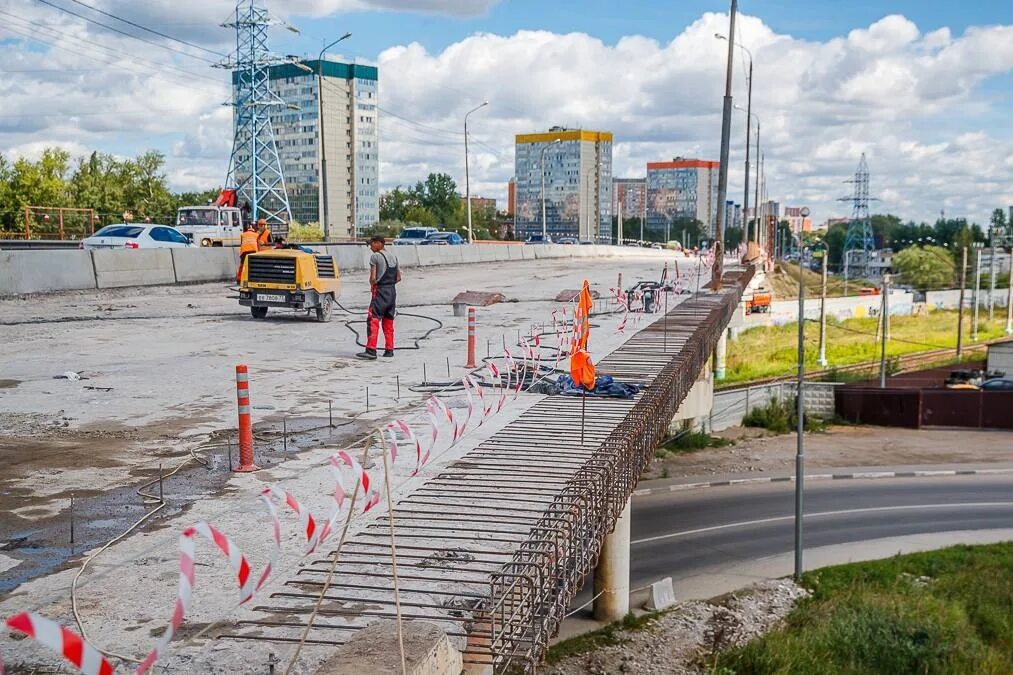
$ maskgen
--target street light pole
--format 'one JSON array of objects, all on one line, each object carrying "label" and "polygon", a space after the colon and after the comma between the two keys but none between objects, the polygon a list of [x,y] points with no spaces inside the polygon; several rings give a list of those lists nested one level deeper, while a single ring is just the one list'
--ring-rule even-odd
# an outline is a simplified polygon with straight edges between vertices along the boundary
[{"label": "street light pole", "polygon": [[[797,450],[796,454],[795,499],[794,556],[794,578],[800,581],[803,571],[803,522],[804,478],[804,388],[805,366],[805,312],[804,308],[805,294],[804,274],[802,272],[804,249],[800,249],[798,321],[798,374],[796,407],[797,421]],[[803,207],[803,218],[809,214],[809,208]]]},{"label": "street light pole", "polygon": [[822,257],[821,282],[820,324],[819,347],[819,356],[818,361],[820,366],[824,368],[828,365],[826,354],[826,305],[827,283],[827,264],[828,250],[824,249]]},{"label": "street light pole", "polygon": [[962,247],[962,257],[960,283],[960,288],[958,304],[958,320],[957,343],[957,349],[956,354],[958,363],[961,361],[963,352],[963,319],[965,300],[965,294],[967,271],[967,260],[968,256],[967,247]]},{"label": "street light pole", "polygon": [[541,148],[540,155],[541,185],[542,229],[543,244],[547,237],[546,212],[545,177],[545,152],[551,147],[560,143],[562,139],[556,139]]},{"label": "street light pole", "polygon": [[888,337],[889,297],[889,274],[884,274],[882,282],[881,320],[883,327],[881,338],[880,383],[880,389],[886,389],[886,354]]},{"label": "street light pole", "polygon": [[321,213],[324,242],[329,241],[330,235],[327,184],[326,153],[325,135],[323,79],[323,58],[326,51],[337,44],[350,37],[352,33],[347,33],[322,48],[317,59],[318,67],[317,71],[318,83],[318,115],[320,155],[319,165],[320,197],[322,204]]},{"label": "street light pole", "polygon": [[[749,63],[747,81],[747,107],[745,111],[747,115],[746,144],[744,183],[743,214],[747,212],[749,205],[749,188],[750,178],[751,120],[753,116],[751,109],[753,78],[753,57],[751,51],[744,46],[736,42],[735,45],[741,49],[748,55]],[[746,242],[758,242],[758,221],[754,217],[754,226],[750,228],[747,221],[746,228]],[[721,40],[727,40],[727,36],[717,33],[715,37]]]},{"label": "street light pole", "polygon": [[466,182],[466,198],[467,226],[468,240],[469,244],[474,242],[472,223],[472,210],[470,194],[469,154],[468,145],[468,117],[473,113],[488,105],[488,101],[485,101],[478,106],[467,112],[464,117],[465,164]]},{"label": "street light pole", "polygon": [[971,339],[976,342],[978,338],[979,299],[979,290],[981,283],[981,255],[982,247],[976,243],[975,284],[972,294],[973,309],[972,320],[973,322],[971,334]]},{"label": "street light pole", "polygon": [[714,239],[715,243],[712,287],[716,291],[721,289],[723,272],[723,240],[724,234],[728,176],[728,166],[731,126],[732,104],[732,77],[733,73],[735,24],[737,11],[737,0],[731,0],[730,18],[725,88],[723,107],[719,174],[718,189],[718,209]]}]

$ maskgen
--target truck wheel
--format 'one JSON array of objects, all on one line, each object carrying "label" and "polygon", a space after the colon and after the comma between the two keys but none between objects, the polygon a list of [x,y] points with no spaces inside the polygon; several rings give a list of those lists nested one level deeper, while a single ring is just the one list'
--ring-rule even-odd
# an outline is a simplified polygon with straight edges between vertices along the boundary
[{"label": "truck wheel", "polygon": [[332,316],[334,300],[332,295],[327,294],[321,297],[320,305],[316,309],[316,318],[318,322],[326,323],[330,321]]},{"label": "truck wheel", "polygon": [[212,246],[212,240],[209,238],[203,238],[200,242],[200,246],[203,247],[208,247]]},{"label": "truck wheel", "polygon": [[255,307],[251,307],[251,314],[254,319],[262,319],[266,318],[268,311],[268,307]]}]

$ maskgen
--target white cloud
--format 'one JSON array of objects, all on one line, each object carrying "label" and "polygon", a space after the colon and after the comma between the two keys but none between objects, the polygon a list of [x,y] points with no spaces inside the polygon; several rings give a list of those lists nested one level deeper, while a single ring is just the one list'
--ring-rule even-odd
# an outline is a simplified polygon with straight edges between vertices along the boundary
[{"label": "white cloud", "polygon": [[[872,169],[872,191],[883,199],[875,208],[918,219],[932,219],[940,209],[984,221],[993,207],[1013,202],[1013,134],[981,87],[991,77],[1009,75],[1013,62],[1013,26],[977,27],[955,37],[945,28],[924,34],[904,16],[891,16],[823,43],[776,33],[755,17],[741,16],[738,38],[756,57],[754,107],[761,120],[769,196],[785,203],[809,203],[818,219],[848,213],[836,199],[848,193],[847,179],[864,151]],[[725,44],[712,36],[727,29],[727,17],[708,12],[666,43],[631,35],[611,45],[586,34],[521,31],[512,35],[476,34],[433,54],[418,44],[394,46],[380,53],[382,182],[388,186],[415,182],[429,171],[447,171],[463,182],[463,113],[484,99],[491,105],[471,117],[473,193],[504,198],[506,182],[513,173],[513,136],[558,124],[614,131],[616,175],[643,175],[645,163],[678,155],[718,158]],[[196,189],[222,182],[232,141],[226,75],[192,59],[166,55],[102,33],[78,20],[47,13],[44,22],[72,38],[59,40],[68,51],[27,49],[24,42],[6,46],[5,69],[34,72],[11,73],[0,80],[0,151],[29,151],[48,144],[129,154],[155,146],[168,154],[168,173],[178,188]],[[179,15],[189,12],[208,19],[207,34],[193,33],[194,40],[214,48],[227,48],[227,32],[213,27],[227,16],[232,1],[160,0],[136,4],[118,0],[100,6],[151,23],[166,20],[167,32],[180,34]],[[394,9],[468,15],[486,12],[497,0],[298,0],[286,5],[285,12],[320,15],[354,9]],[[745,116],[735,113],[729,198],[741,200]],[[746,104],[741,60],[736,57],[735,103]],[[141,58],[168,64],[200,76],[196,78],[163,66],[158,72]],[[42,21],[34,8],[23,15],[25,20]]]}]

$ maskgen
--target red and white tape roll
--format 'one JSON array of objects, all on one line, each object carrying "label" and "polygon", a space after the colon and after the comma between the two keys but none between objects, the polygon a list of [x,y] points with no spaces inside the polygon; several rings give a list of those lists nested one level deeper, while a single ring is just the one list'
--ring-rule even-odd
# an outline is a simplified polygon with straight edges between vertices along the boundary
[{"label": "red and white tape roll", "polygon": [[[114,668],[103,655],[74,632],[38,614],[24,612],[8,618],[5,623],[8,628],[21,632],[61,655],[85,675],[112,675]],[[0,675],[4,673],[2,662],[0,662]]]}]

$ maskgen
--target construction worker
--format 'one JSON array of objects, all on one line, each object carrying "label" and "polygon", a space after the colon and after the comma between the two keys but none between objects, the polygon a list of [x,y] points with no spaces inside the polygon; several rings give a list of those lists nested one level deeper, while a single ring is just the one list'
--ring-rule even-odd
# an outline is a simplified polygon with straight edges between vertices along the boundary
[{"label": "construction worker", "polygon": [[245,259],[250,253],[254,253],[259,250],[258,239],[258,235],[251,224],[245,224],[243,232],[241,236],[240,253],[240,261],[239,268],[237,272],[237,283],[241,282],[241,275]]},{"label": "construction worker", "polygon": [[259,249],[265,249],[270,248],[271,238],[271,233],[268,227],[265,219],[262,218],[257,221],[257,243]]},{"label": "construction worker", "polygon": [[394,356],[394,320],[396,313],[396,284],[402,280],[396,256],[392,253],[384,251],[385,239],[381,236],[373,236],[369,241],[369,247],[372,252],[370,259],[370,272],[369,281],[371,289],[371,300],[367,313],[367,341],[365,350],[355,356],[368,360],[375,360],[377,356],[377,346],[381,324],[384,335],[385,349],[382,356],[390,358]]}]

